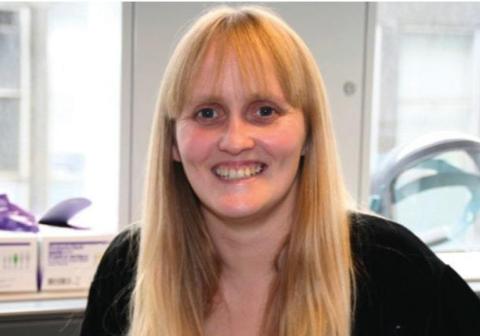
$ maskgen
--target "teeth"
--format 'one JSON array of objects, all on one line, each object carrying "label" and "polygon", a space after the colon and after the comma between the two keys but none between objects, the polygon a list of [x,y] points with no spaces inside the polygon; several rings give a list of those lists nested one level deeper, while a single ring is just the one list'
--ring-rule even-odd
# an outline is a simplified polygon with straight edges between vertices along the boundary
[{"label": "teeth", "polygon": [[263,164],[254,164],[256,165],[242,167],[238,168],[228,168],[220,166],[215,169],[215,174],[221,178],[229,180],[246,178],[254,176],[262,172],[263,168]]}]

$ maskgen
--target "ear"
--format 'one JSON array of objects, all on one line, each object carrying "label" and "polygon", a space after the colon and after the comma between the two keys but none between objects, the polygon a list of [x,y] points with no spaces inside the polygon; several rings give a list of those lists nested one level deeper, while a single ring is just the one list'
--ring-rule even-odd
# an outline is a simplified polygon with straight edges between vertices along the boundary
[{"label": "ear", "polygon": [[172,156],[174,161],[181,162],[181,160],[177,145],[176,144],[175,142],[172,146]]}]

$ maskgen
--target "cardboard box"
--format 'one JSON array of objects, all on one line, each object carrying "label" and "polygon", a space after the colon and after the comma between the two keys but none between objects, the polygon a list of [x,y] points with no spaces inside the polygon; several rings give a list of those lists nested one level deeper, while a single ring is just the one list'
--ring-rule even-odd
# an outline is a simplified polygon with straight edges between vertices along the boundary
[{"label": "cardboard box", "polygon": [[0,293],[23,292],[37,292],[37,276],[38,260],[37,237],[35,233],[19,232],[0,231]]},{"label": "cardboard box", "polygon": [[115,234],[109,233],[104,233],[94,232],[90,230],[79,230],[40,225],[39,239],[40,253],[40,268],[41,290],[46,291],[71,290],[85,290],[89,288],[99,262],[105,250]]}]

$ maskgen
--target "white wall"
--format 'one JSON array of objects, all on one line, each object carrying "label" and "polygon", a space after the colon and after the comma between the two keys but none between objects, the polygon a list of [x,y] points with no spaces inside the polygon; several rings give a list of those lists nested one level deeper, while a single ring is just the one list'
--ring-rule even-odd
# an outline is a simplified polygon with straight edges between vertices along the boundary
[{"label": "white wall", "polygon": [[[362,114],[365,59],[366,51],[367,3],[269,3],[304,39],[314,54],[326,82],[344,173],[348,187],[353,196],[358,199],[363,188],[361,184],[364,164],[362,160],[362,125],[364,118]],[[124,78],[123,91],[124,95],[123,130],[126,135],[121,142],[126,146],[122,150],[122,190],[129,195],[122,195],[123,214],[131,221],[139,218],[141,203],[146,153],[150,129],[158,87],[167,61],[176,43],[181,35],[180,30],[186,27],[203,9],[216,4],[206,3],[134,3],[124,5],[124,59],[123,66]],[[352,96],[344,93],[345,82],[352,82],[356,88]]]}]

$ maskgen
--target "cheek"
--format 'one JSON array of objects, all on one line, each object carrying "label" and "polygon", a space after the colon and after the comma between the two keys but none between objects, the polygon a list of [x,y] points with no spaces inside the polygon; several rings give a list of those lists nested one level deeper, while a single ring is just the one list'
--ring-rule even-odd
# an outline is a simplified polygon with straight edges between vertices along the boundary
[{"label": "cheek", "polygon": [[293,125],[290,127],[285,127],[280,130],[276,130],[275,132],[272,132],[267,136],[263,138],[263,142],[265,147],[270,154],[280,159],[283,158],[286,160],[296,160],[300,157],[303,147],[305,139],[305,133],[303,125]]},{"label": "cheek", "polygon": [[212,132],[210,132],[193,127],[187,126],[177,128],[177,144],[180,156],[184,164],[205,161],[215,146],[217,139],[216,135]]}]

